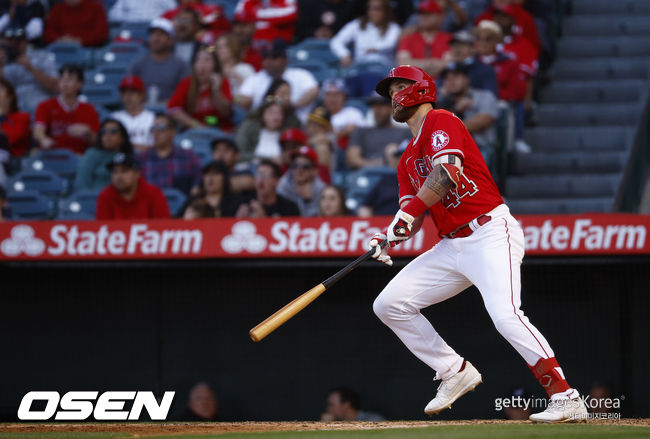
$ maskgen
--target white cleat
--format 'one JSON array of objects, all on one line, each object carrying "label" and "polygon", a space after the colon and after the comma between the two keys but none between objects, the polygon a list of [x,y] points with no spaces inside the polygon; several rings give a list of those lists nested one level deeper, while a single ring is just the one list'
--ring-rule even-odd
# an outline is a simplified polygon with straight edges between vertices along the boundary
[{"label": "white cleat", "polygon": [[466,393],[473,390],[476,386],[482,382],[482,377],[475,367],[471,363],[467,361],[464,369],[448,379],[442,381],[438,388],[436,396],[433,400],[428,403],[424,410],[426,414],[431,415],[436,414],[447,408],[451,408],[451,405],[459,398]]},{"label": "white cleat", "polygon": [[[546,409],[542,412],[530,415],[529,419],[534,422],[554,423],[575,422],[586,422],[589,416],[584,402],[575,389],[570,389],[569,391],[552,395],[549,403]],[[570,395],[566,396],[567,392]]]}]

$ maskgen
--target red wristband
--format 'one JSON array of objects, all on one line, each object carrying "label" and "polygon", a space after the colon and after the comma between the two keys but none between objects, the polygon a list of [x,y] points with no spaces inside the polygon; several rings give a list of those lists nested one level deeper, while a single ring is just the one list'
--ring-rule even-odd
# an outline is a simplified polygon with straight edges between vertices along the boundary
[{"label": "red wristband", "polygon": [[429,208],[417,195],[401,210],[404,212],[416,218],[425,212]]}]

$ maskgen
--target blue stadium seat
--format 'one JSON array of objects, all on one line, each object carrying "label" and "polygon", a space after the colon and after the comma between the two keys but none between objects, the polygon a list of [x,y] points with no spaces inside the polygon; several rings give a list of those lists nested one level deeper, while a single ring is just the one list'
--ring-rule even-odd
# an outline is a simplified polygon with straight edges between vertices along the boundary
[{"label": "blue stadium seat", "polygon": [[57,219],[81,220],[90,220],[95,218],[96,205],[98,196],[100,191],[84,190],[75,193],[63,200],[59,201],[58,212]]},{"label": "blue stadium seat", "polygon": [[68,192],[69,184],[67,180],[50,171],[44,170],[37,171],[31,170],[26,170],[20,172],[11,178],[8,189],[16,192],[25,191],[36,191],[47,197],[56,198],[63,196]]},{"label": "blue stadium seat", "polygon": [[33,190],[24,190],[20,191],[9,191],[7,195],[8,204],[11,214],[12,220],[40,220],[53,218],[55,214],[55,206],[54,201],[42,195],[38,192]]},{"label": "blue stadium seat", "polygon": [[362,97],[358,98],[354,97],[350,98],[349,97],[346,101],[345,106],[353,107],[358,109],[365,115],[369,109],[366,103],[366,98]]},{"label": "blue stadium seat", "polygon": [[118,90],[115,85],[100,85],[86,84],[83,88],[82,93],[87,99],[91,103],[95,106],[102,106],[116,108],[121,105],[121,98]]},{"label": "blue stadium seat", "polygon": [[180,216],[187,200],[186,195],[177,189],[173,188],[164,188],[163,192],[167,201],[171,215],[174,217]]},{"label": "blue stadium seat", "polygon": [[291,67],[297,68],[301,68],[307,70],[313,74],[316,79],[319,83],[326,79],[330,78],[334,78],[338,76],[337,70],[332,68],[322,61],[316,60],[311,60],[307,61],[299,61],[291,63]]},{"label": "blue stadium seat", "polygon": [[124,40],[130,40],[134,42],[143,42],[148,40],[148,29],[150,22],[125,22],[117,25],[115,27],[111,26],[110,33],[110,39],[120,38]]},{"label": "blue stadium seat", "polygon": [[95,69],[87,73],[87,77],[86,82],[90,84],[101,85],[109,85],[118,88],[121,80],[128,74],[129,64],[116,62],[112,64],[107,64],[101,65]]},{"label": "blue stadium seat", "polygon": [[364,198],[381,179],[385,174],[394,174],[396,173],[395,169],[388,167],[368,167],[347,175],[345,188],[347,193],[347,197],[346,204],[350,210],[356,210],[350,206],[354,204],[352,200],[356,200],[359,202]]},{"label": "blue stadium seat", "polygon": [[322,48],[310,47],[306,47],[302,44],[288,49],[287,53],[291,64],[297,63],[317,60],[325,63],[329,66],[334,67],[339,64],[339,58],[333,53],[332,53],[328,45]]},{"label": "blue stadium seat", "polygon": [[185,149],[195,149],[198,144],[203,144],[209,147],[212,140],[221,137],[230,137],[221,130],[214,128],[200,128],[198,129],[190,129],[176,136],[174,140],[175,145]]},{"label": "blue stadium seat", "polygon": [[111,43],[104,49],[100,51],[96,60],[96,65],[99,66],[106,64],[118,63],[121,64],[129,64],[146,51],[141,44],[132,42],[127,43]]},{"label": "blue stadium seat", "polygon": [[73,179],[76,174],[79,160],[79,157],[71,151],[64,149],[55,149],[51,150],[41,150],[34,156],[22,160],[21,165],[21,169],[25,171],[40,171],[45,170],[50,171],[62,177],[69,179]]},{"label": "blue stadium seat", "polygon": [[55,55],[56,62],[59,67],[65,64],[76,64],[84,67],[88,67],[91,56],[90,57],[91,52],[80,45],[75,43],[57,42],[48,46],[47,50]]}]

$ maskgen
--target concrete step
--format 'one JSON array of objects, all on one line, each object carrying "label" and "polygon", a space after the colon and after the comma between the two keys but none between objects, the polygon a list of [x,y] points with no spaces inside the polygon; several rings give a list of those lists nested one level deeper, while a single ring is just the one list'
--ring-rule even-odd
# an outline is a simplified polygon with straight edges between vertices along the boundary
[{"label": "concrete step", "polygon": [[537,117],[539,125],[549,127],[580,127],[604,125],[615,126],[637,126],[642,112],[642,106],[637,104],[611,104],[606,106],[602,106],[586,104],[543,104],[538,106]]},{"label": "concrete step", "polygon": [[589,58],[577,59],[573,57],[567,57],[563,58],[559,58],[552,68],[551,73],[554,80],[578,80],[582,81],[587,80],[629,80],[634,79],[647,81],[650,77],[650,58],[638,57],[624,57],[620,58],[604,57]]},{"label": "concrete step", "polygon": [[614,197],[591,197],[587,198],[571,198],[543,199],[538,198],[528,199],[510,199],[506,198],[506,203],[513,214],[577,214],[603,212],[608,212],[613,209]]},{"label": "concrete step", "polygon": [[607,174],[569,175],[540,175],[518,176],[509,176],[506,181],[505,195],[510,198],[560,198],[583,197],[612,197],[616,195],[621,177],[620,173]]},{"label": "concrete step", "polygon": [[646,0],[572,0],[572,13],[575,15],[586,14],[590,15],[597,14],[608,14],[612,15],[617,14],[623,15],[634,14],[650,14],[650,3]]},{"label": "concrete step", "polygon": [[566,17],[563,26],[563,31],[565,36],[622,36],[624,35],[637,36],[643,35],[650,36],[650,16],[626,15],[577,15]]},{"label": "concrete step", "polygon": [[647,90],[647,86],[642,82],[628,82],[619,83],[615,81],[594,83],[588,82],[566,82],[554,82],[540,92],[540,102],[547,104],[566,104],[577,103],[584,104],[605,103],[609,104],[614,103],[634,103],[639,102],[641,96]]},{"label": "concrete step", "polygon": [[650,56],[650,44],[648,44],[648,38],[644,36],[603,37],[602,37],[567,36],[561,39],[558,45],[558,58],[578,58],[601,57],[609,56],[613,57]]},{"label": "concrete step", "polygon": [[534,148],[535,152],[547,152],[554,151],[565,152],[574,151],[606,152],[625,151],[632,143],[635,133],[634,127],[609,126],[602,126],[585,128],[565,127],[538,127],[526,129],[524,134],[527,142]]},{"label": "concrete step", "polygon": [[[591,173],[611,173],[622,172],[626,162],[627,156],[626,152],[602,152],[598,151],[594,152],[583,151],[579,152],[547,151],[543,152],[536,152],[528,154],[520,154],[516,155],[512,163],[512,167],[515,174],[523,174],[527,175],[536,174],[574,174],[572,175]],[[535,145],[531,145],[535,151],[536,149]]]}]

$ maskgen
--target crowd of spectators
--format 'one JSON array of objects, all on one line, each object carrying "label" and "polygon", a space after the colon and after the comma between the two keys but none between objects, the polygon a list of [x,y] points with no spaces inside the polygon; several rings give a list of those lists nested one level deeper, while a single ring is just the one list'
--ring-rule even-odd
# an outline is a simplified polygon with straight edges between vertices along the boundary
[{"label": "crowd of spectators", "polygon": [[[422,67],[434,77],[438,85],[438,107],[454,112],[464,122],[489,164],[497,147],[496,127],[505,101],[515,114],[515,152],[531,152],[522,135],[533,107],[540,59],[550,59],[546,16],[534,16],[524,0],[267,0],[233,0],[234,10],[229,16],[221,3],[208,0],[119,0],[102,3],[97,0],[13,0],[0,11],[0,186],[5,214],[8,175],[20,169],[19,161],[45,150],[68,149],[81,158],[71,185],[76,191],[99,191],[96,215],[98,219],[167,217],[171,215],[162,190],[173,188],[186,196],[186,205],[175,216],[189,218],[234,216],[254,218],[291,215],[322,216],[391,214],[394,209],[394,174],[386,173],[358,206],[348,209],[340,179],[341,174],[378,167],[394,169],[411,134],[405,126],[392,121],[390,102],[377,94],[350,96],[349,69],[366,65],[389,67],[408,63]],[[117,87],[122,104],[108,111],[95,105],[83,95],[87,72],[81,65],[60,63],[47,45],[70,42],[88,48],[100,48],[113,41],[130,41],[123,35],[109,37],[109,22],[123,24],[148,22],[142,53],[134,58]],[[289,49],[306,39],[321,39],[338,64],[325,79],[293,60]],[[200,157],[193,149],[180,146],[176,140],[184,131],[214,129],[210,158]]]}]

